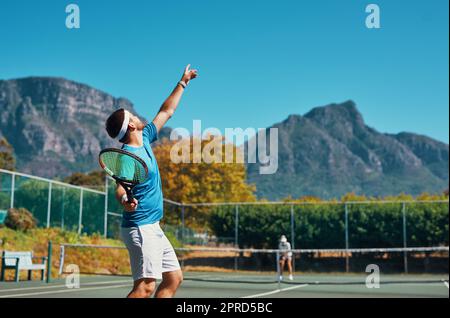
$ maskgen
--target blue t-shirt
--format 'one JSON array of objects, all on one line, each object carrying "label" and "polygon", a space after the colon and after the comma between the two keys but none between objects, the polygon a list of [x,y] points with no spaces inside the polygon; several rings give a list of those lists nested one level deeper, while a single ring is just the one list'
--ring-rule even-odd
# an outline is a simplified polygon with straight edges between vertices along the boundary
[{"label": "blue t-shirt", "polygon": [[163,217],[163,198],[161,182],[158,166],[150,144],[157,139],[157,130],[154,124],[151,122],[146,125],[143,131],[143,146],[139,147],[135,147],[124,144],[122,148],[123,149],[132,153],[144,160],[148,168],[148,177],[144,182],[135,186],[132,191],[134,196],[138,201],[138,206],[134,212],[123,212],[122,227],[132,227],[156,223]]}]

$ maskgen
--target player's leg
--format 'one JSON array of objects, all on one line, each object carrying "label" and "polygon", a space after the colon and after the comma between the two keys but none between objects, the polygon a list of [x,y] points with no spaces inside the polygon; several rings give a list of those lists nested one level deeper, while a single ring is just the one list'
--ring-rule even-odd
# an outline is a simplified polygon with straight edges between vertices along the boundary
[{"label": "player's leg", "polygon": [[182,270],[176,270],[174,271],[169,272],[165,272],[161,275],[163,276],[162,281],[159,285],[156,291],[155,296],[157,298],[170,298],[174,296],[178,288],[181,284],[183,280]]},{"label": "player's leg", "polygon": [[156,235],[153,229],[154,225],[152,224],[135,227],[121,229],[121,235],[124,242],[127,247],[129,253],[130,259],[131,270],[134,281],[134,285],[132,290],[127,296],[131,298],[143,298],[150,297],[155,290],[156,284],[156,279],[161,279],[161,272],[162,254],[163,250],[160,243],[160,236]]},{"label": "player's leg", "polygon": [[287,261],[287,265],[289,273],[289,279],[292,280],[293,280],[292,264],[292,259],[290,256]]},{"label": "player's leg", "polygon": [[280,271],[279,276],[280,274],[280,279],[282,279],[284,268],[285,264],[285,260],[284,255],[282,258],[281,256],[280,263]]},{"label": "player's leg", "polygon": [[153,278],[144,278],[134,281],[134,285],[132,291],[128,294],[127,298],[149,298],[153,293],[155,289],[156,284],[156,280]]},{"label": "player's leg", "polygon": [[183,280],[183,275],[175,252],[170,242],[164,234],[163,234],[161,239],[161,243],[163,251],[162,258],[162,281],[158,287],[154,297],[160,298],[164,298],[173,297],[181,284]]}]

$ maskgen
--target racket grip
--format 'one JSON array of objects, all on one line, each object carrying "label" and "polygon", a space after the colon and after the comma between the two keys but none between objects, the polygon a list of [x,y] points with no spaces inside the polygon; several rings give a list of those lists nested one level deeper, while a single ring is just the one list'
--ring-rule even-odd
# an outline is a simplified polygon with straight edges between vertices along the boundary
[{"label": "racket grip", "polygon": [[133,191],[131,191],[127,189],[126,190],[127,198],[127,202],[130,203],[132,203],[134,198],[134,196],[132,192]]}]

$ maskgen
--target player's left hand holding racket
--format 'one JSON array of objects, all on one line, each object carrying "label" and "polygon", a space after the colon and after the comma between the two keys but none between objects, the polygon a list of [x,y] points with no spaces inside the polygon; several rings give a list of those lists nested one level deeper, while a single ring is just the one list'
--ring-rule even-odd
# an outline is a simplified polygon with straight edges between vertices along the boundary
[{"label": "player's left hand holding racket", "polygon": [[136,155],[121,149],[109,148],[102,150],[99,155],[99,163],[103,170],[115,180],[119,184],[123,187],[127,194],[128,204],[133,204],[135,209],[137,202],[134,198],[132,190],[135,186],[145,181],[148,175],[148,169],[144,161]]}]

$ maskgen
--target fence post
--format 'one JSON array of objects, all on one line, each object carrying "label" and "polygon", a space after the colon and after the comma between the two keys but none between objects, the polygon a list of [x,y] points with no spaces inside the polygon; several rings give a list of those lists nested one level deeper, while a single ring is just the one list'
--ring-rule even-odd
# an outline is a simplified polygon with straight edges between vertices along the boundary
[{"label": "fence post", "polygon": [[108,218],[108,182],[108,178],[109,177],[105,176],[105,201],[104,206],[105,204],[104,213],[104,237],[107,238]]},{"label": "fence post", "polygon": [[49,283],[51,282],[51,278],[52,260],[52,241],[49,241],[48,244],[47,265],[47,273],[46,282]]},{"label": "fence post", "polygon": [[346,253],[346,272],[348,272],[350,271],[349,264],[349,253],[348,255],[349,244],[348,219],[348,206],[346,202],[344,206],[345,210],[345,249],[347,250]]},{"label": "fence post", "polygon": [[[402,204],[402,216],[403,222],[402,220],[403,226],[403,247],[406,248],[407,248],[407,235],[406,212],[406,205],[404,201]],[[408,273],[408,257],[406,249],[404,252],[404,272],[407,273]]]},{"label": "fence post", "polygon": [[[235,207],[235,248],[239,248],[239,228],[238,230],[239,224],[239,207],[237,204]],[[235,255],[234,269],[237,270],[238,268],[238,262],[239,252],[236,257]]]},{"label": "fence post", "polygon": [[64,230],[64,214],[65,198],[65,187],[63,187],[62,190],[62,199],[61,216],[61,229]]},{"label": "fence post", "polygon": [[47,223],[46,227],[49,228],[50,226],[51,208],[52,189],[52,182],[49,183],[48,193],[48,197],[47,214]]},{"label": "fence post", "polygon": [[83,190],[81,187],[80,192],[80,199],[79,216],[78,233],[79,234],[81,234],[82,221],[83,199]]},{"label": "fence post", "polygon": [[11,175],[11,189],[10,204],[10,208],[14,208],[14,200],[15,184],[15,175],[13,172]]},{"label": "fence post", "polygon": [[239,222],[239,207],[240,206],[236,205],[235,210],[235,247],[238,248],[239,246],[239,228],[238,230]]},{"label": "fence post", "polygon": [[[181,242],[184,247],[185,239],[184,241],[185,223],[185,211],[184,206],[185,205],[181,204],[181,223],[182,221],[181,228]],[[184,269],[185,266],[184,263],[185,256],[183,255],[181,259],[181,264],[180,264],[182,269]]]},{"label": "fence post", "polygon": [[185,211],[183,203],[181,206],[181,217],[182,221],[181,236],[181,241],[184,245],[185,228]]},{"label": "fence post", "polygon": [[[295,249],[295,226],[294,221],[295,223],[294,214],[294,206],[295,205],[291,204],[290,214],[291,234],[291,248],[294,249]],[[293,272],[295,273],[295,254],[293,254],[292,261]]]}]

